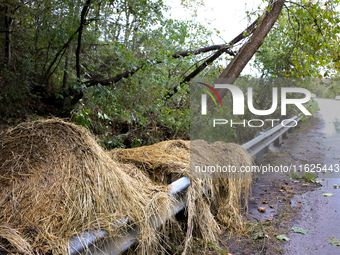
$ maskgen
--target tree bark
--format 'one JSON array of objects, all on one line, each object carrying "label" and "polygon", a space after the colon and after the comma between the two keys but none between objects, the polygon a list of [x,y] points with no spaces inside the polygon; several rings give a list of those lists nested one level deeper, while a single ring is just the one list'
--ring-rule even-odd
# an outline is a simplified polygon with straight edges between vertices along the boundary
[{"label": "tree bark", "polygon": [[[285,0],[277,0],[272,4],[270,4],[271,10],[266,12],[261,18],[257,27],[253,33],[249,41],[244,44],[236,55],[219,77],[216,83],[225,83],[227,78],[228,84],[233,84],[244,68],[262,44],[265,38],[269,32],[272,28],[279,16],[283,7]],[[220,97],[221,98],[225,96],[228,90],[224,89],[216,89]],[[214,104],[213,100],[208,96],[207,106],[211,110]]]},{"label": "tree bark", "polygon": [[23,5],[20,5],[20,4],[13,9],[11,11],[10,6],[10,2],[6,1],[4,4],[4,13],[5,33],[5,37],[4,54],[5,54],[4,58],[4,62],[5,66],[9,67],[11,63],[11,43],[12,27],[14,19],[14,17],[13,19],[15,12]]},{"label": "tree bark", "polygon": [[11,13],[8,6],[6,6],[5,9],[5,47],[4,54],[5,52],[4,62],[5,66],[9,67],[11,63],[11,34],[12,30],[13,18],[11,18]]},{"label": "tree bark", "polygon": [[[81,82],[80,71],[80,56],[82,37],[83,31],[86,21],[86,17],[88,13],[90,4],[91,4],[91,0],[87,0],[83,8],[81,13],[81,17],[78,35],[78,40],[76,52],[76,67],[77,79],[79,83]],[[80,92],[76,91],[77,92],[72,91],[73,97],[71,101],[71,105],[75,105],[83,96],[84,94],[82,90]]]},{"label": "tree bark", "polygon": [[63,90],[67,90],[68,88],[68,76],[70,63],[71,55],[72,57],[73,44],[71,41],[68,46],[68,52],[65,63],[65,67],[63,81],[63,87],[62,85]]},{"label": "tree bark", "polygon": [[45,81],[47,81],[53,73],[51,70],[54,65],[58,59],[59,57],[65,50],[71,42],[76,34],[79,32],[79,27],[71,36],[69,39],[59,50],[52,61],[47,69],[47,70],[43,76],[42,81],[41,79],[41,84]]},{"label": "tree bark", "polygon": [[76,52],[76,66],[77,78],[79,82],[80,80],[80,54],[82,37],[83,29],[85,25],[86,21],[86,17],[88,13],[89,7],[91,3],[91,0],[87,0],[83,8],[81,13],[81,17],[79,29],[78,36],[78,42]]}]

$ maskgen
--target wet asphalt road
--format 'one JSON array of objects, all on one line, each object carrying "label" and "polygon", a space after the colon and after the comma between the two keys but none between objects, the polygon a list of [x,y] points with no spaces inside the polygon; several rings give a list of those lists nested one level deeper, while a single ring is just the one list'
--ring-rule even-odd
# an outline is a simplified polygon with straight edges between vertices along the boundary
[{"label": "wet asphalt road", "polygon": [[[340,188],[335,189],[333,185],[340,185],[340,171],[335,172],[340,166],[340,101],[324,99],[317,99],[319,106],[319,116],[322,123],[308,134],[301,133],[300,139],[300,143],[304,145],[303,140],[314,139],[312,144],[310,143],[308,150],[321,158],[316,161],[320,163],[322,168],[327,169],[333,168],[333,172],[327,171],[322,171],[317,174],[319,180],[323,180],[321,189],[300,195],[296,195],[292,201],[292,206],[302,205],[301,213],[294,226],[303,228],[309,232],[305,235],[293,232],[289,234],[290,241],[287,241],[283,246],[285,254],[318,255],[340,255],[340,246],[331,245],[327,240],[333,237],[340,239]],[[333,195],[325,198],[324,193],[332,193]]]}]

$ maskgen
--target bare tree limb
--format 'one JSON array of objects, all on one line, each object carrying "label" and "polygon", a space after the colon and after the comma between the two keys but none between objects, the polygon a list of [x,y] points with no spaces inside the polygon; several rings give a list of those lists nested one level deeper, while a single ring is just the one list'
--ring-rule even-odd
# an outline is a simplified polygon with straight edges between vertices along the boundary
[{"label": "bare tree limb", "polygon": [[[232,56],[236,55],[232,52],[228,50],[232,45],[233,45],[244,39],[254,31],[256,27],[256,25],[259,19],[257,19],[241,33],[232,40],[229,44],[230,46],[226,46],[222,47],[209,58],[205,61],[197,68],[187,76],[180,82],[180,86],[188,82],[193,78],[195,77],[208,66],[225,52]],[[165,101],[169,99],[178,92],[178,86],[175,86],[169,91],[167,93],[164,97]]]},{"label": "bare tree limb", "polygon": [[99,84],[104,85],[109,85],[109,84],[117,82],[124,78],[128,78],[130,76],[134,74],[142,68],[146,64],[143,64],[141,65],[135,69],[134,69],[131,71],[127,71],[119,74],[111,78],[105,79],[93,79],[85,82],[86,86],[89,87]]},{"label": "bare tree limb", "polygon": [[[99,83],[102,85],[108,85],[114,82],[114,83],[119,81],[123,78],[127,78],[135,73],[147,64],[144,63],[142,64],[136,68],[130,71],[126,71],[115,76],[110,78],[102,79],[92,79],[85,82],[88,88],[89,87],[95,85]],[[220,45],[214,45],[202,48],[195,50],[187,51],[177,52],[171,55],[166,56],[171,57],[175,59],[178,58],[182,57],[186,57],[190,55],[196,55],[207,52],[220,49],[226,47],[224,43]],[[162,63],[162,61],[154,61],[153,64],[157,64]]]},{"label": "bare tree limb", "polygon": [[67,48],[69,44],[73,39],[75,35],[79,32],[79,26],[78,29],[72,34],[68,40],[59,50],[50,64],[47,70],[44,75],[42,80],[41,83],[46,80],[51,76],[49,74],[53,66],[62,52]]},{"label": "bare tree limb", "polygon": [[[223,54],[223,53],[228,52],[228,49],[227,48],[223,48],[221,49],[220,49],[216,52],[210,57],[205,61],[197,68],[187,76],[180,82],[179,87],[188,82],[202,71],[214,61]],[[167,93],[164,97],[164,100],[168,100],[178,92],[178,86],[175,86],[169,91]],[[229,54],[235,56],[235,54],[234,53],[229,51],[229,52]]]},{"label": "bare tree limb", "polygon": [[[169,57],[176,58],[185,57],[191,55],[196,55],[216,50],[224,49],[224,52],[227,52],[227,48],[228,49],[235,44],[247,37],[253,32],[256,26],[258,19],[257,19],[241,33],[237,36],[227,45],[226,44],[214,45],[193,50],[177,52],[173,54],[168,56]],[[139,70],[144,66],[147,64],[141,64],[140,66],[133,70],[122,73],[110,78],[104,79],[95,79],[89,80],[85,82],[86,86],[88,87],[99,84],[104,85],[108,85],[112,83],[113,82],[117,82],[121,80],[123,78],[127,78],[135,73]],[[162,61],[156,61],[153,63],[157,64],[162,63]],[[229,53],[230,55],[230,50]]]}]

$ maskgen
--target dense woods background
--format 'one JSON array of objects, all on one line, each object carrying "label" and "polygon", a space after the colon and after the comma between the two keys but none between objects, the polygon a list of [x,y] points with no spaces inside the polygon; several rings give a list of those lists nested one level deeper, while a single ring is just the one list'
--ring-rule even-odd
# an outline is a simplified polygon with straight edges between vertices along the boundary
[{"label": "dense woods background", "polygon": [[[265,16],[276,8],[280,19],[274,24],[267,24],[271,28],[268,36],[264,35],[253,58],[255,67],[262,78],[323,78],[323,81],[337,78],[340,58],[338,38],[340,19],[338,1],[269,1],[266,9],[245,13],[249,20],[249,28],[234,40],[221,45],[214,45],[212,38],[213,32],[197,22],[169,19],[170,8],[162,0],[70,0],[66,1],[26,0],[2,0],[0,4],[0,115],[2,128],[24,120],[52,116],[67,118],[76,123],[87,127],[98,136],[102,145],[107,148],[122,147],[134,147],[174,138],[189,139],[189,89],[188,82],[192,79],[203,79],[210,84],[233,64],[238,65],[235,59],[241,55],[242,47],[247,49],[252,46],[251,37],[265,20]],[[312,82],[309,88],[319,96],[331,98],[340,93],[337,82]],[[261,108],[270,105],[270,100],[259,93],[255,101]],[[249,138],[250,133],[243,136],[230,132],[229,141],[241,142]],[[185,8],[203,3],[192,1],[183,1],[181,5]],[[259,91],[267,89],[259,87]]]}]

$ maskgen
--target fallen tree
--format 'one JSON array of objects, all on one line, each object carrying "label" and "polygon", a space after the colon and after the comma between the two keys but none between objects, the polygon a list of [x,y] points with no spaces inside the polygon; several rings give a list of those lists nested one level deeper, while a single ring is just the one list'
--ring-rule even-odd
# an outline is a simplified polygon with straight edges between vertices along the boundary
[{"label": "fallen tree", "polygon": [[[233,84],[236,79],[253,56],[263,43],[265,38],[274,25],[278,18],[284,5],[285,0],[276,0],[278,1],[273,1],[269,4],[270,10],[265,13],[261,18],[257,27],[250,38],[241,48],[236,55],[228,65],[224,71],[220,74],[219,79],[227,79],[229,84]],[[216,89],[216,90],[222,99],[225,96],[228,90],[222,89]],[[213,101],[210,97],[207,104],[210,109],[213,105]]]},{"label": "fallen tree", "polygon": [[[228,44],[216,45],[211,46],[189,51],[178,52],[171,55],[172,58],[187,57],[185,56],[196,55],[212,51],[217,50],[214,54],[205,61],[197,68],[193,71],[180,82],[180,86],[183,84],[188,82],[224,53],[227,53],[234,57],[223,72],[219,76],[220,79],[224,79],[228,78],[230,84],[232,84],[262,44],[265,38],[274,25],[280,14],[286,0],[279,0],[269,4],[269,10],[264,13],[261,18],[257,19],[241,33],[237,36]],[[132,70],[124,72],[113,77],[105,79],[96,79],[85,81],[86,88],[97,84],[106,85],[117,82],[124,78],[127,78],[134,74],[143,68],[147,64],[143,64]],[[230,50],[233,45],[248,37],[250,37],[248,41],[240,48],[236,55]],[[165,101],[169,99],[178,92],[178,86],[174,86],[172,90],[168,91],[164,97]],[[71,100],[73,105],[82,97],[83,93],[82,91],[77,95],[74,96],[75,100]],[[225,96],[227,90],[217,90],[221,98]],[[208,107],[213,106],[213,101],[210,97],[208,100]],[[152,63],[156,64],[163,63],[160,61],[155,61]]]}]

